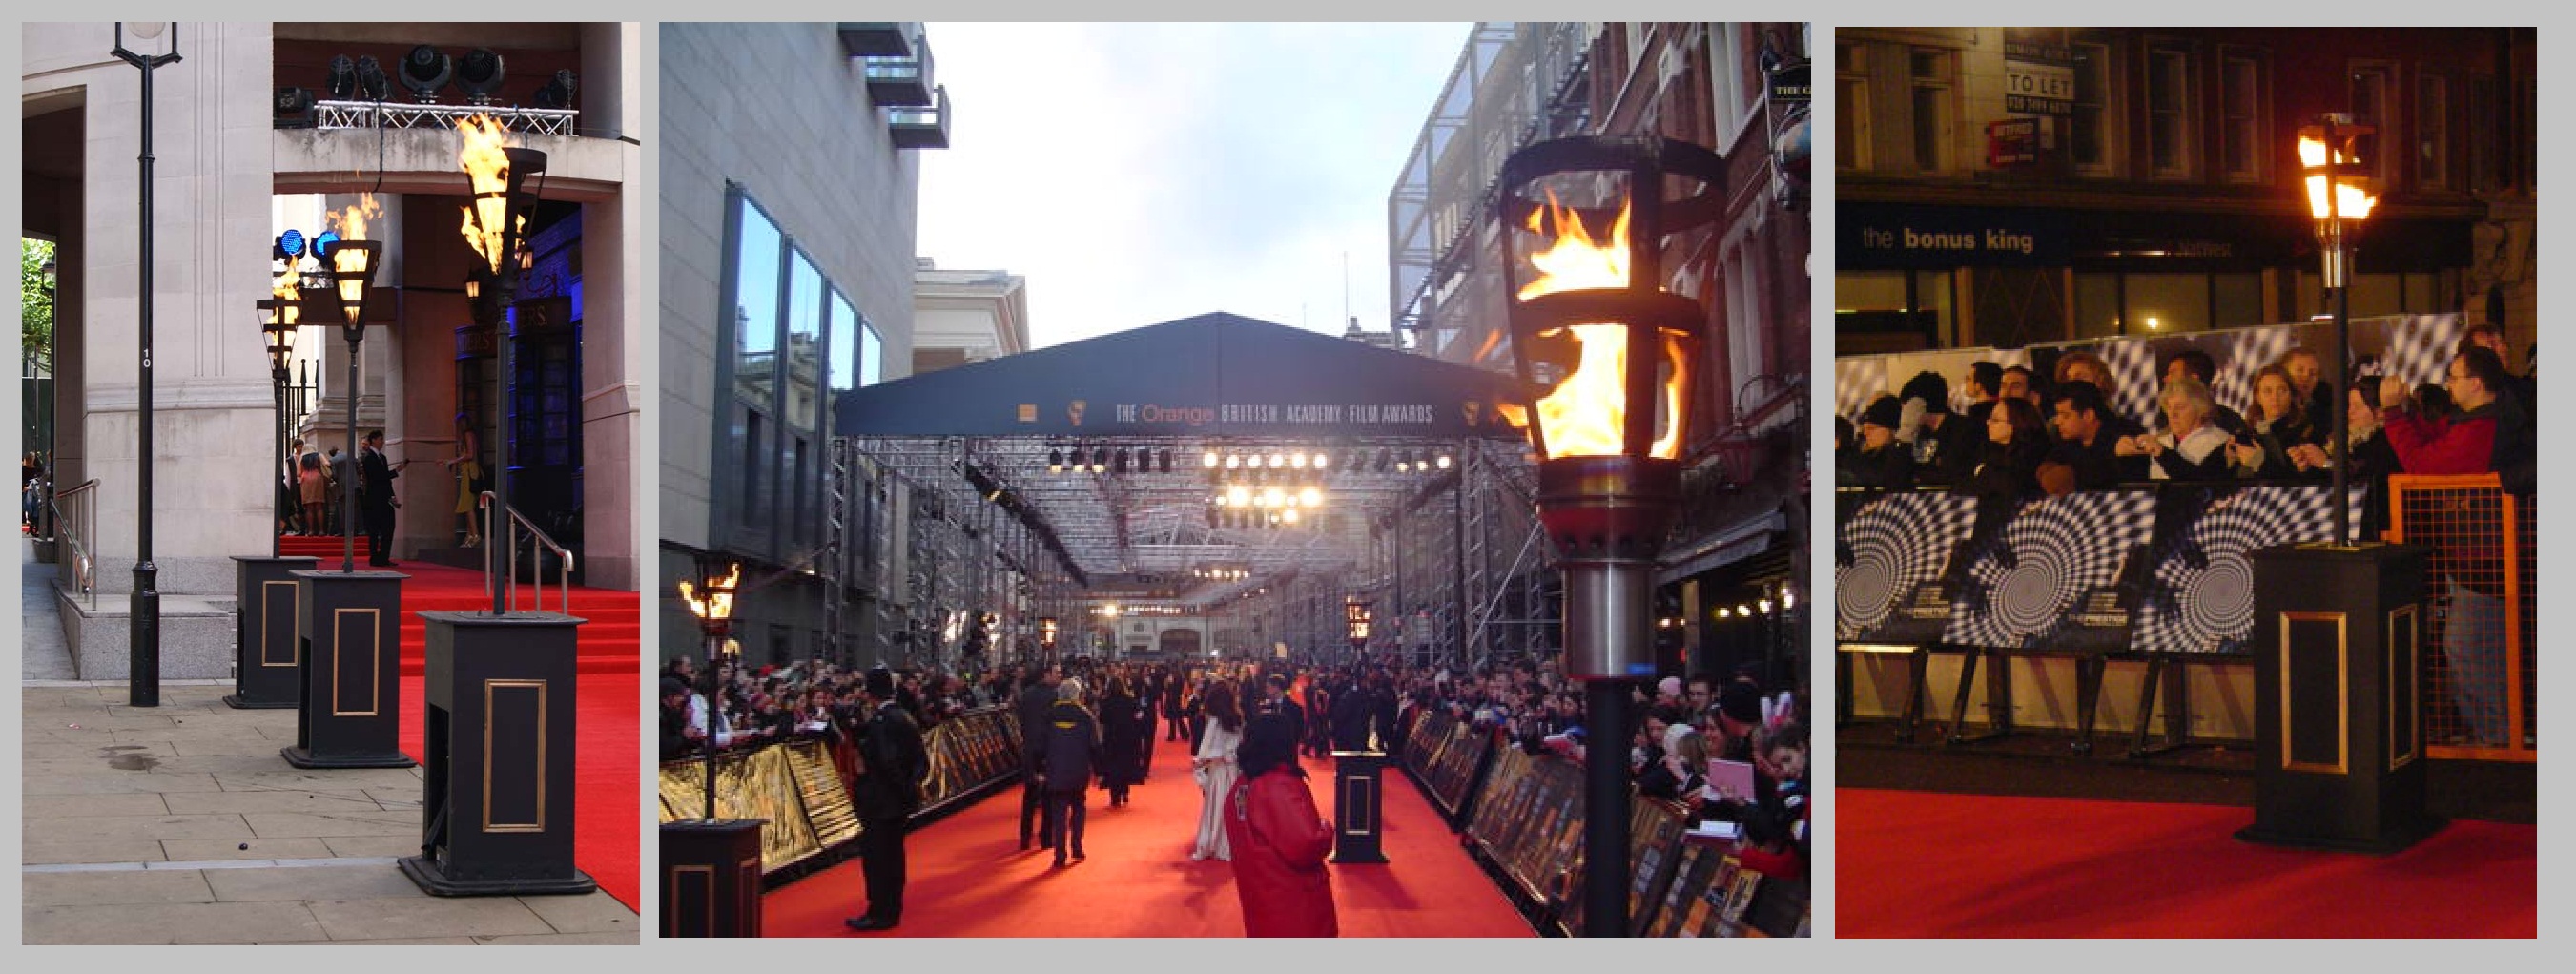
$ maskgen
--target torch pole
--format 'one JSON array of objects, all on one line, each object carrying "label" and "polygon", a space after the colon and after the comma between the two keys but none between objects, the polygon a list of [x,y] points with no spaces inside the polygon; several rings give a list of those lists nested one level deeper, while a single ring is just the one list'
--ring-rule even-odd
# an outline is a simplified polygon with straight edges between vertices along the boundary
[{"label": "torch pole", "polygon": [[703,784],[704,820],[711,823],[718,820],[716,804],[718,710],[721,690],[718,673],[724,638],[722,628],[710,626],[706,632],[706,663],[704,677],[704,694],[705,736],[702,742],[704,780]]},{"label": "torch pole", "polygon": [[[2333,466],[2330,497],[2334,545],[2339,547],[2352,545],[2353,541],[2350,529],[2348,485],[2353,449],[2348,423],[2349,397],[2347,390],[2350,358],[2349,339],[2349,288],[2347,280],[2344,286],[2337,287],[2334,317],[2334,342],[2332,362],[2336,363],[2332,381],[2332,428],[2344,444],[2343,454]],[[2348,259],[2338,235],[2336,252],[2328,258],[2341,263]],[[2344,266],[2343,273],[2348,274],[2350,269]]]},{"label": "torch pole", "polygon": [[[354,573],[354,539],[358,524],[357,498],[362,466],[359,454],[359,439],[357,427],[357,404],[359,396],[359,358],[363,334],[363,310],[359,312],[360,324],[346,329],[348,351],[347,386],[344,394],[347,442],[349,446],[342,481],[341,527],[344,541],[343,573]],[[379,552],[371,554],[371,560],[380,559],[384,553]]]},{"label": "torch pole", "polygon": [[1585,913],[1583,936],[1590,938],[1626,937],[1629,872],[1628,827],[1632,813],[1630,787],[1626,756],[1632,705],[1630,686],[1625,680],[1597,679],[1586,682],[1587,723],[1592,737],[1586,749],[1583,901]]}]

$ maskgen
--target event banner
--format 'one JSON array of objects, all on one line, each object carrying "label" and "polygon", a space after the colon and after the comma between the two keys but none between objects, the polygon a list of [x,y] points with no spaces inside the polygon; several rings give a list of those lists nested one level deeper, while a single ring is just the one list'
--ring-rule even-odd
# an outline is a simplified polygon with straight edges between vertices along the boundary
[{"label": "event banner", "polygon": [[[1839,357],[1835,361],[1836,414],[1855,420],[1878,395],[1899,393],[1905,382],[1924,370],[1938,373],[1948,382],[1954,411],[1966,408],[1965,380],[1971,364],[1982,359],[2003,366],[2023,365],[2048,375],[2061,356],[2080,351],[2101,357],[2110,367],[2112,405],[2124,415],[2152,426],[2159,425],[2155,394],[2161,386],[2161,364],[2187,349],[2208,353],[2218,369],[2212,392],[2219,403],[2242,414],[2251,408],[2253,375],[2298,347],[2328,356],[2333,342],[2330,323],[2309,322],[2143,337],[2111,338],[2030,346],[2020,349],[1971,348]],[[2372,317],[2351,322],[2351,349],[2355,363],[2373,363],[2374,374],[2401,376],[2411,385],[2442,382],[2464,326],[2458,314]]]},{"label": "event banner", "polygon": [[[2175,484],[2162,487],[2076,493],[2027,501],[2008,511],[1990,511],[1981,525],[1974,501],[1938,490],[1894,493],[1843,492],[1836,543],[1836,634],[1840,642],[1909,645],[1944,643],[1992,648],[2101,653],[2241,653],[2248,650],[2254,624],[2250,552],[2277,544],[2324,539],[2331,531],[2330,487],[2320,484],[2271,485]],[[2348,513],[2358,524],[2365,491],[2356,484],[2347,495]]]}]

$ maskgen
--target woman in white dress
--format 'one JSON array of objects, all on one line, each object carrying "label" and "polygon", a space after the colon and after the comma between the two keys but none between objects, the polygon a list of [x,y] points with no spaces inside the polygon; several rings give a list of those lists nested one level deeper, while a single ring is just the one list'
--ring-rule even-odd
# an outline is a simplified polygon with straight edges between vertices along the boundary
[{"label": "woman in white dress", "polygon": [[1191,858],[1195,861],[1211,858],[1228,861],[1232,860],[1222,817],[1225,802],[1238,778],[1237,751],[1242,740],[1243,722],[1235,687],[1230,681],[1218,681],[1205,696],[1207,725],[1195,756],[1193,773],[1202,790],[1203,804]]}]

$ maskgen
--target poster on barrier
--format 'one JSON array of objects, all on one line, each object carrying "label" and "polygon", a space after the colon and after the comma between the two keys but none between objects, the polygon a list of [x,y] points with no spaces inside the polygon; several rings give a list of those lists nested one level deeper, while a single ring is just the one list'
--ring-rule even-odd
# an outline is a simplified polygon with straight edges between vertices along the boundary
[{"label": "poster on barrier", "polygon": [[[2141,653],[2237,654],[2250,651],[2254,620],[2253,574],[2247,555],[2254,550],[2284,543],[2325,540],[2332,534],[2331,486],[2301,485],[2170,487],[2161,491],[2156,516],[2157,533],[2138,603],[2132,649]],[[2361,523],[2366,488],[2353,484],[2346,495],[2353,524]]]},{"label": "poster on barrier", "polygon": [[1945,586],[1957,548],[1971,537],[1975,523],[1975,500],[1943,491],[1885,493],[1852,492],[1837,495],[1843,515],[1834,550],[1836,581],[1836,640],[1843,642],[1925,644],[1940,641],[1949,621],[1950,603]]},{"label": "poster on barrier", "polygon": [[1977,647],[2106,653],[2126,651],[2131,641],[2137,588],[2123,583],[2151,542],[2157,514],[2154,491],[2119,490],[2068,494],[2026,502],[1999,527],[1971,541],[1951,588],[1952,610],[1944,641]]}]

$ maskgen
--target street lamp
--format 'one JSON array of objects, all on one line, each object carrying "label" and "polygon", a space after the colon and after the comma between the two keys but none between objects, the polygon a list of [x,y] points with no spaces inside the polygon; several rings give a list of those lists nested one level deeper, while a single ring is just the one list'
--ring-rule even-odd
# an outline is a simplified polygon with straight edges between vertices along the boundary
[{"label": "street lamp", "polygon": [[[503,145],[504,128],[488,114],[458,121],[464,140],[458,161],[468,175],[474,196],[461,231],[481,259],[476,275],[488,275],[492,286],[469,283],[469,297],[478,323],[488,323],[494,330],[497,399],[492,476],[494,512],[486,531],[497,536],[516,513],[511,504],[512,433],[515,420],[515,345],[512,339],[511,309],[530,259],[524,235],[538,200],[538,191],[527,182],[530,176],[543,176],[549,159],[545,151]],[[508,545],[486,544],[492,613],[499,616],[506,611]],[[477,48],[459,75],[461,84],[473,70],[476,56],[490,53]],[[490,69],[496,78],[499,70],[496,55]]]},{"label": "street lamp", "polygon": [[[2355,140],[2374,131],[2371,126],[2354,124],[2347,114],[2330,113],[2300,130],[2298,147],[2310,211],[2321,250],[2324,285],[2335,291],[2333,368],[2328,370],[2332,397],[2332,429],[2348,441],[2349,287],[2353,261],[2347,235],[2367,219],[2377,200],[2369,178],[2349,171],[2355,163]],[[2333,545],[2348,546],[2351,542],[2347,490],[2350,451],[2348,442],[2344,461],[2333,464],[2331,494]]]},{"label": "street lamp", "polygon": [[[374,285],[374,276],[383,245],[381,241],[341,239],[332,246],[327,257],[332,300],[340,313],[344,341],[348,345],[347,386],[344,397],[348,439],[348,472],[343,478],[342,530],[344,543],[343,573],[353,573],[359,473],[361,469],[357,416],[360,351],[365,333],[365,308]],[[371,560],[385,560],[390,552],[371,552]]]},{"label": "street lamp", "polygon": [[138,528],[133,590],[130,597],[129,654],[129,705],[155,708],[159,703],[159,598],[156,566],[152,558],[153,472],[153,318],[154,220],[152,126],[154,69],[181,60],[175,23],[141,22],[132,24],[134,36],[148,42],[168,31],[168,50],[157,54],[138,53],[125,47],[126,22],[115,24],[113,55],[140,70],[140,121],[138,259],[139,293],[138,331],[140,360],[137,413],[137,504]]},{"label": "street lamp", "polygon": [[1038,629],[1043,658],[1052,659],[1057,643],[1060,627],[1059,620],[1051,616],[1039,618]]},{"label": "street lamp", "polygon": [[[1652,596],[1656,557],[1678,508],[1683,444],[1706,314],[1696,297],[1667,290],[1662,260],[1672,236],[1712,226],[1723,213],[1724,162],[1706,148],[1657,137],[1585,136],[1535,143],[1505,159],[1500,176],[1503,260],[1511,337],[1518,374],[1534,391],[1529,405],[1507,404],[1504,415],[1529,433],[1540,456],[1538,506],[1565,575],[1564,639],[1567,674],[1586,683],[1588,721],[1598,742],[1621,741],[1630,722],[1629,680],[1653,677]],[[1608,755],[1586,764],[1584,935],[1627,936],[1629,786],[1625,763]],[[1698,184],[1688,196],[1665,196],[1674,178]]]},{"label": "street lamp", "polygon": [[[270,361],[276,400],[275,441],[278,464],[271,473],[272,482],[281,484],[288,460],[286,456],[286,389],[295,336],[299,327],[300,305],[293,297],[276,297],[256,301],[266,350]],[[282,538],[272,529],[272,558],[282,554]],[[279,492],[272,486],[272,495]]]},{"label": "street lamp", "polygon": [[680,596],[700,625],[704,641],[706,663],[703,677],[706,729],[702,750],[704,754],[703,821],[716,821],[716,731],[718,722],[717,709],[723,688],[717,683],[719,666],[726,654],[725,648],[732,625],[734,605],[741,577],[739,562],[729,565],[725,574],[717,575],[711,570],[702,571],[700,581],[681,580],[677,585]]}]

